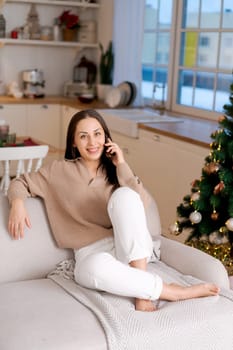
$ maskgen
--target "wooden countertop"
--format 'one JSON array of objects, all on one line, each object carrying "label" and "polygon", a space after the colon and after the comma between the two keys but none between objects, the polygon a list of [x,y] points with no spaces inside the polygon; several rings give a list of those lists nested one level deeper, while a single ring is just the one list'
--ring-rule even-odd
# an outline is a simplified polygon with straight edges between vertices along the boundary
[{"label": "wooden countertop", "polygon": [[42,98],[16,98],[8,96],[0,96],[0,105],[3,104],[54,104],[58,104],[65,105],[76,108],[80,109],[95,108],[108,108],[104,103],[97,100],[93,100],[93,102],[89,103],[82,103],[76,98],[70,98],[62,96],[46,96]]},{"label": "wooden countertop", "polygon": [[[218,129],[218,123],[214,121],[199,118],[195,118],[188,116],[186,117],[178,116],[178,118],[183,120],[182,122],[172,123],[167,122],[159,123],[145,123],[147,124],[140,123],[139,128],[149,131],[159,133],[163,135],[177,139],[204,147],[208,147],[212,141],[211,137],[211,133]],[[17,99],[13,97],[5,96],[0,96],[0,105],[3,104],[58,104],[67,106],[79,109],[87,109],[91,108],[96,109],[104,109],[109,107],[104,103],[97,100],[87,104],[82,103],[76,98],[67,98],[63,96],[46,96],[43,98],[37,98],[33,99],[29,98],[23,98]]]},{"label": "wooden countertop", "polygon": [[181,122],[177,122],[171,123],[167,122],[159,123],[153,123],[139,124],[139,128],[149,131],[158,133],[167,136],[172,137],[179,140],[189,142],[189,143],[204,147],[210,147],[210,143],[212,142],[211,135],[214,131],[218,129],[218,124],[216,121],[212,121],[203,119],[199,119],[190,117],[181,117],[177,117],[183,121]]}]

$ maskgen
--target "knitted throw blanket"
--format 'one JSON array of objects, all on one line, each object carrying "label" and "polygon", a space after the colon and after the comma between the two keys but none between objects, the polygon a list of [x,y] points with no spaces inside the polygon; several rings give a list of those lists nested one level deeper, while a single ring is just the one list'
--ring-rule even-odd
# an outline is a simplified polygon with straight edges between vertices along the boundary
[{"label": "knitted throw blanket", "polygon": [[[229,290],[221,290],[219,296],[200,298],[174,302],[158,301],[157,306],[158,310],[154,312],[145,312],[135,311],[133,298],[120,297],[103,292],[87,289],[80,286],[73,280],[74,260],[66,260],[57,265],[56,269],[47,276],[59,285],[79,302],[83,304],[95,314],[103,328],[105,332],[107,344],[109,350],[208,350],[233,350],[233,334],[232,330],[233,320],[233,291]],[[174,282],[183,285],[189,285],[201,282],[190,276],[185,276],[160,261],[158,262],[149,264],[149,272],[160,275],[165,282],[170,283]]]}]

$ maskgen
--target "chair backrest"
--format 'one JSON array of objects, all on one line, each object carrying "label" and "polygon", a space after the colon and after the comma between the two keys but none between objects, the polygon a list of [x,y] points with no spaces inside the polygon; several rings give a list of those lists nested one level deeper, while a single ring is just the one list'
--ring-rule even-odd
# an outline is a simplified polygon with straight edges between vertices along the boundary
[{"label": "chair backrest", "polygon": [[[45,158],[48,152],[49,147],[46,145],[34,145],[36,146],[14,147],[4,147],[0,148],[0,165],[2,169],[2,174],[0,174],[1,180],[0,184],[0,188],[6,195],[10,182],[11,176],[15,177],[19,177],[21,174],[26,173],[33,171],[37,171],[41,167],[43,158]],[[11,167],[14,166],[13,173],[12,175]]]}]

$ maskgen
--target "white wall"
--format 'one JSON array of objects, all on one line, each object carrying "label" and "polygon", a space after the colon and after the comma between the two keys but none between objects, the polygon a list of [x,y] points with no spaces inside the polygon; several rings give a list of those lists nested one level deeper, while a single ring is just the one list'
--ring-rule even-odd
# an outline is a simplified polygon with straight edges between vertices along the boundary
[{"label": "white wall", "polygon": [[[79,50],[72,48],[64,48],[40,46],[34,46],[6,45],[0,48],[0,80],[6,85],[13,81],[17,81],[21,85],[21,71],[28,69],[33,69],[37,68],[43,70],[46,82],[45,93],[49,95],[63,94],[63,87],[65,82],[72,79],[73,69],[74,65],[79,61],[81,56],[85,54],[87,58],[97,61],[99,56],[99,51],[91,49]],[[77,12],[82,19],[91,19],[96,17],[98,21],[98,42],[102,42],[105,47],[112,38],[112,30],[113,0],[100,0],[101,8],[92,10],[83,10],[79,8],[72,9],[72,12]],[[30,4],[19,4],[9,3],[4,6],[3,12],[7,23],[6,29],[8,36],[13,27],[22,26],[26,21],[27,15],[30,8]],[[36,7],[39,15],[41,25],[51,25],[54,18],[60,15],[64,9],[70,9],[69,7],[55,6],[46,6],[38,4]]]}]

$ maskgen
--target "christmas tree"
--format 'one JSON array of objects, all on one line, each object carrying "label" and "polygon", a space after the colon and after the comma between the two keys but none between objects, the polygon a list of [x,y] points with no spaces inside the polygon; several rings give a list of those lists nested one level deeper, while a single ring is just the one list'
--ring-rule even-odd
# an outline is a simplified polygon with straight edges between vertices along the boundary
[{"label": "christmas tree", "polygon": [[177,212],[178,218],[175,224],[170,227],[172,234],[179,234],[184,230],[188,231],[188,237],[185,243],[207,252],[222,261],[227,269],[229,274],[233,275],[233,82],[230,86],[230,91],[229,102],[223,106],[224,114],[218,120],[219,125],[217,130],[210,135],[213,141],[210,145],[210,153],[205,159],[204,167],[202,169],[200,179],[196,179],[192,182],[190,194],[185,196],[182,203],[177,208]]}]

